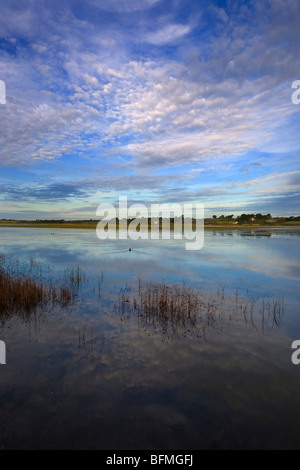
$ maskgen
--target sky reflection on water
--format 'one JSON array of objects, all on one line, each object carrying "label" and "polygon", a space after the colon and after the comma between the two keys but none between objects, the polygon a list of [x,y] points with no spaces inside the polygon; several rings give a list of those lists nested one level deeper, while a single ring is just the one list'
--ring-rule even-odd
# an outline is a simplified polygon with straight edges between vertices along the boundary
[{"label": "sky reflection on water", "polygon": [[[300,431],[298,425],[300,416],[299,369],[291,363],[291,344],[299,333],[299,232],[273,231],[271,237],[212,232],[206,233],[204,249],[197,253],[187,253],[178,242],[120,242],[100,243],[92,231],[56,231],[52,237],[49,230],[1,229],[1,253],[27,262],[31,255],[36,261],[55,268],[52,274],[58,276],[68,267],[80,265],[87,274],[87,282],[83,283],[77,303],[68,311],[54,309],[51,313],[42,312],[26,324],[14,317],[0,329],[0,338],[7,343],[7,365],[0,368],[1,429],[0,446],[7,448],[65,448],[142,449],[275,448],[300,448]],[[285,308],[280,327],[262,330],[261,317],[256,316],[257,330],[240,315],[230,314],[230,310],[220,319],[219,328],[208,328],[204,337],[176,335],[172,338],[164,337],[159,328],[149,329],[133,314],[121,315],[117,308],[120,287],[134,296],[140,277],[144,283],[162,281],[188,285],[213,299],[234,298],[237,288],[242,299],[244,295],[267,297],[285,296]],[[103,273],[103,283],[96,283]]]}]

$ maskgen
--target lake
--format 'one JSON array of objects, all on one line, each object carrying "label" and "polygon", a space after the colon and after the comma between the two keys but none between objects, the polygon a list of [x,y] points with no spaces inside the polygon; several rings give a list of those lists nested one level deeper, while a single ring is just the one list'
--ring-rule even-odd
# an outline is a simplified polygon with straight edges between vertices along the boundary
[{"label": "lake", "polygon": [[300,367],[292,363],[292,342],[300,339],[300,229],[234,230],[206,230],[204,248],[199,251],[186,251],[182,240],[99,241],[94,231],[0,228],[0,253],[14,275],[29,274],[55,283],[74,282],[77,294],[71,304],[65,307],[54,305],[40,309],[25,317],[17,313],[0,322],[0,338],[6,345],[6,365],[0,365],[0,448],[10,449],[190,450],[215,449],[300,449]]}]

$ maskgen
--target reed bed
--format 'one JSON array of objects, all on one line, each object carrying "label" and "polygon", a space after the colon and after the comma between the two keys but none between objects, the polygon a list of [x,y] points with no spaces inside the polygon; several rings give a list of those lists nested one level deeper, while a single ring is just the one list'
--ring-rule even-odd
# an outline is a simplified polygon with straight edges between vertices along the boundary
[{"label": "reed bed", "polygon": [[[225,322],[232,321],[243,322],[248,328],[264,334],[274,328],[279,328],[284,311],[284,298],[259,298],[249,292],[241,297],[237,291],[235,295],[226,295],[225,290],[226,285],[221,285],[215,294],[201,292],[198,288],[188,287],[185,281],[181,284],[155,283],[144,285],[140,278],[138,283],[120,290],[118,300],[113,299],[111,305],[120,315],[121,320],[125,321],[133,316],[137,318],[139,327],[148,333],[161,334],[165,338],[172,339],[176,337],[202,337],[206,340],[209,333],[221,334],[225,326]],[[56,281],[52,281],[53,269],[40,264],[31,257],[27,264],[17,261],[12,261],[0,255],[0,322],[4,322],[16,314],[20,317],[29,320],[31,315],[37,312],[46,312],[56,306],[65,309],[72,305],[75,299],[85,301],[86,293],[81,284],[90,282],[85,273],[79,266],[65,269],[61,274],[57,273],[55,277]],[[103,272],[100,277],[91,281],[91,288],[94,284],[94,292],[98,292],[98,302],[102,301],[102,290],[104,279]],[[86,336],[84,329],[79,342],[83,344]]]},{"label": "reed bed", "polygon": [[200,337],[205,336],[205,330],[208,327],[217,331],[219,327],[217,309],[217,305],[213,300],[205,301],[203,295],[199,292],[191,288],[184,286],[164,284],[154,284],[144,288],[140,282],[137,297],[129,296],[125,289],[120,291],[118,309],[123,319],[132,314],[138,315],[140,326],[147,330],[152,330],[156,333],[161,332],[165,337],[172,338],[176,336],[193,336]]},{"label": "reed bed", "polygon": [[6,264],[5,259],[1,256],[0,271],[0,321],[3,322],[15,314],[25,318],[29,319],[31,314],[50,306],[58,305],[63,308],[69,306],[74,299],[74,291],[66,284],[55,284],[50,280],[43,277],[40,271],[33,273],[32,270],[34,263],[32,259],[30,261],[30,268],[25,269],[21,272],[16,265]]},{"label": "reed bed", "polygon": [[115,306],[124,322],[133,315],[138,317],[140,326],[149,332],[160,333],[169,339],[176,337],[203,337],[206,341],[208,332],[222,333],[226,321],[242,321],[248,328],[264,334],[274,328],[279,328],[284,311],[284,297],[278,297],[274,299],[254,298],[250,296],[246,298],[235,296],[225,295],[225,289],[219,290],[216,295],[205,294],[196,289],[186,287],[186,285],[172,285],[164,283],[158,284],[150,284],[145,288],[139,280],[139,286],[134,296],[127,288],[120,290],[118,305]]}]

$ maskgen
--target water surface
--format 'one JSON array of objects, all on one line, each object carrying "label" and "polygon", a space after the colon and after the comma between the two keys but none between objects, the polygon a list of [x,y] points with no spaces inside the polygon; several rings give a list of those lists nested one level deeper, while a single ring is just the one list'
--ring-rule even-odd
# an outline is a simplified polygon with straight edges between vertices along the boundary
[{"label": "water surface", "polygon": [[[24,266],[31,264],[56,282],[66,277],[66,270],[79,267],[84,273],[75,303],[66,309],[55,307],[38,312],[27,322],[16,315],[0,327],[0,337],[7,345],[7,366],[0,366],[0,447],[7,449],[148,449],[163,450],[228,449],[300,449],[300,368],[291,363],[291,343],[300,336],[299,293],[300,266],[299,262],[300,230],[236,231],[205,231],[205,247],[198,252],[185,252],[184,241],[99,241],[93,231],[0,228],[1,254],[22,272]],[[154,319],[152,323],[137,315],[130,302],[137,298],[139,289],[162,284],[180,286],[202,295],[206,305],[217,305],[217,314],[203,331],[197,331],[190,325],[166,331],[163,324]],[[271,314],[276,299],[284,299],[284,311],[274,319]],[[247,315],[243,315],[241,305],[248,305]]]}]

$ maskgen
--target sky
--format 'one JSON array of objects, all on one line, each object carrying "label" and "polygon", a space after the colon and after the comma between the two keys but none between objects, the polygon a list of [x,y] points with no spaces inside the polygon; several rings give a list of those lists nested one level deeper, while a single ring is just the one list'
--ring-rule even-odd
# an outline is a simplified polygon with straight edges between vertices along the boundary
[{"label": "sky", "polygon": [[53,0],[0,0],[0,80],[6,84],[6,104],[0,104],[0,218],[28,219],[95,219],[98,206],[103,203],[117,203],[120,196],[127,196],[129,203],[182,203],[204,204],[206,216],[248,213],[270,213],[275,216],[300,215],[299,193],[300,189],[300,105],[292,102],[293,82],[300,79],[300,1],[296,0]]}]

